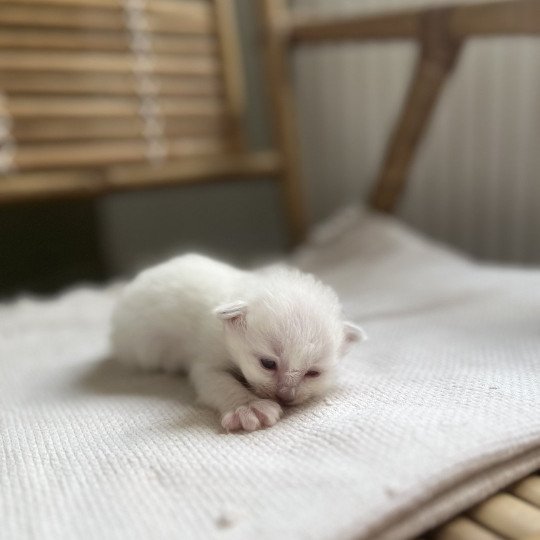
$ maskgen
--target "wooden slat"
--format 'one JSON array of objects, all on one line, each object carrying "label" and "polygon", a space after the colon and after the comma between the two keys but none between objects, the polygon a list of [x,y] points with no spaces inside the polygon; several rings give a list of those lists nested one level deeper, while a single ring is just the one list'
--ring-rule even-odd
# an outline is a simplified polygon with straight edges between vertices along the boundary
[{"label": "wooden slat", "polygon": [[493,497],[473,508],[468,513],[474,520],[488,528],[500,534],[509,538],[517,539],[536,534],[540,534],[540,509],[517,498],[511,495],[503,493],[499,493]]},{"label": "wooden slat", "polygon": [[[45,5],[38,3],[19,1],[4,1],[0,6],[0,20],[5,27],[37,27],[63,29],[80,29],[91,28],[95,30],[123,30],[126,26],[125,10],[119,8],[111,9],[104,9],[100,7]],[[158,3],[162,9],[157,8],[151,1],[147,3],[150,7],[144,14],[144,21],[147,25],[138,29],[161,33],[182,33],[195,35],[212,33],[214,29],[213,14],[210,5],[200,2],[184,2]]]},{"label": "wooden slat", "polygon": [[[145,9],[152,12],[159,13],[196,14],[206,13],[210,7],[211,0],[147,0],[145,3]],[[123,9],[125,5],[125,0],[21,0],[25,5],[80,8],[90,7],[111,10],[116,10]],[[12,0],[8,3],[18,3]]]},{"label": "wooden slat", "polygon": [[18,146],[14,158],[14,162],[18,170],[39,169],[51,169],[55,168],[88,166],[93,168],[112,163],[135,161],[143,161],[147,158],[148,144],[143,140],[84,143],[71,143]]},{"label": "wooden slat", "polygon": [[[16,140],[20,143],[31,142],[43,142],[76,140],[123,138],[127,139],[145,136],[145,123],[139,116],[124,118],[89,118],[84,120],[69,118],[65,119],[25,120],[19,120],[12,125],[11,131]],[[225,136],[229,129],[228,124],[225,118],[216,117],[188,119],[165,117],[163,124],[164,135],[172,137],[186,136],[190,137],[199,136],[209,136],[218,137]]]},{"label": "wooden slat", "polygon": [[[17,146],[13,162],[18,170],[63,168],[68,167],[72,168],[85,166],[94,167],[123,162],[146,161],[148,156],[148,143],[143,140],[118,140],[112,141],[81,142]],[[168,139],[165,144],[166,152],[165,158],[170,159],[184,156],[209,155],[226,152],[227,144],[220,138],[187,140],[186,139],[174,140]]]},{"label": "wooden slat", "polygon": [[95,8],[99,8],[111,10],[117,10],[122,8],[123,4],[123,0],[27,0],[23,3],[30,6],[32,5],[39,6],[68,7],[89,8],[87,7]]},{"label": "wooden slat", "polygon": [[439,529],[432,535],[430,537],[431,540],[501,540],[501,537],[495,534],[487,529],[465,517],[460,517],[453,520]]},{"label": "wooden slat", "polygon": [[217,46],[215,37],[205,35],[197,36],[169,35],[164,35],[152,34],[150,37],[152,46],[152,50],[156,53],[177,54],[206,54],[211,55],[217,53]]},{"label": "wooden slat", "polygon": [[519,482],[510,489],[512,493],[530,503],[540,507],[540,475],[533,475]]},{"label": "wooden slat", "polygon": [[164,187],[181,183],[193,183],[219,180],[231,177],[240,180],[251,180],[265,176],[273,176],[280,173],[281,167],[279,156],[272,152],[260,152],[235,156],[229,155],[213,156],[211,160],[198,158],[186,158],[181,161],[173,161],[154,166],[140,165],[120,165],[101,170],[69,171],[57,171],[30,173],[19,173],[0,178],[0,199],[1,203],[65,196],[94,196],[113,191],[140,189],[151,187]]},{"label": "wooden slat", "polygon": [[[9,50],[26,49],[41,51],[45,49],[52,50],[125,52],[131,50],[131,38],[129,32],[94,32],[66,30],[62,31],[42,29],[9,29],[3,28],[0,34],[0,49]],[[148,37],[152,51],[156,53],[198,55],[214,55],[217,51],[216,40],[212,37],[203,35],[199,36],[185,36],[150,34]]]},{"label": "wooden slat", "polygon": [[462,6],[453,9],[450,15],[450,24],[451,32],[457,37],[466,37],[482,35],[517,34],[533,34],[540,33],[540,2],[536,0],[511,0],[504,2],[496,2],[486,5],[478,5]]},{"label": "wooden slat", "polygon": [[[182,16],[190,18],[202,18],[206,20],[212,8],[210,0],[147,0],[144,4],[143,10],[150,13],[159,14]],[[28,7],[65,8],[73,8],[75,9],[88,8],[110,11],[120,11],[126,8],[126,4],[125,0],[19,0],[4,0],[4,3],[13,4],[23,4]]]},{"label": "wooden slat", "polygon": [[354,40],[394,39],[417,38],[421,30],[421,18],[442,9],[449,11],[451,33],[458,39],[478,35],[519,34],[535,34],[540,32],[540,2],[536,0],[510,0],[505,2],[494,2],[489,4],[465,5],[448,8],[433,8],[392,12],[383,15],[367,16],[352,16],[338,18],[316,19],[298,18],[290,30],[290,39],[295,43],[306,42]]},{"label": "wooden slat", "polygon": [[11,132],[20,145],[29,142],[46,142],[85,139],[134,138],[144,136],[144,128],[145,124],[142,118],[135,116],[124,118],[91,118],[83,120],[70,118],[64,119],[37,119],[19,120],[13,123]]},{"label": "wooden slat", "polygon": [[[191,12],[182,13],[171,9],[170,12],[156,13],[151,12],[146,14],[146,20],[148,24],[148,31],[158,33],[169,33],[173,34],[182,33],[193,35],[205,35],[215,33],[215,28],[213,14],[211,10],[206,10],[203,12]],[[184,2],[177,2],[178,5]]]},{"label": "wooden slat", "polygon": [[0,32],[0,49],[6,50],[15,49],[27,49],[38,50],[49,49],[74,50],[85,50],[89,49],[97,51],[126,51],[130,49],[130,37],[128,33],[118,32],[103,32],[63,31],[16,29],[3,28]]},{"label": "wooden slat", "polygon": [[75,28],[87,28],[111,30],[119,30],[126,26],[122,10],[105,11],[100,9],[82,8],[74,10],[54,7],[28,4],[24,2],[4,2],[0,3],[0,19],[3,27],[26,27]]},{"label": "wooden slat", "polygon": [[[87,98],[24,98],[14,97],[9,99],[6,105],[6,112],[13,118],[41,118],[46,117],[69,118],[78,118],[102,116],[107,117],[121,117],[137,115],[141,113],[141,104],[139,99]],[[178,100],[171,98],[169,99],[156,99],[161,114],[170,116],[193,117],[199,117],[218,116],[224,113],[224,106],[219,100],[211,99],[188,99]]]},{"label": "wooden slat", "polygon": [[413,38],[417,36],[419,27],[419,13],[408,11],[377,16],[350,16],[343,18],[310,19],[298,17],[291,27],[290,37],[293,42],[307,42],[347,40],[396,39]]},{"label": "wooden slat", "polygon": [[9,94],[19,94],[54,95],[87,95],[91,94],[116,96],[123,95],[151,95],[195,97],[220,97],[223,93],[223,84],[220,78],[209,76],[159,76],[155,75],[151,77],[152,88],[146,89],[139,84],[134,75],[113,73],[96,74],[68,72],[60,73],[52,72],[45,75],[35,72],[5,72],[0,72],[0,89]]},{"label": "wooden slat", "polygon": [[147,63],[138,62],[134,55],[130,53],[123,54],[117,53],[71,53],[67,52],[43,53],[37,53],[25,51],[11,51],[7,52],[0,52],[0,70],[49,72],[51,71],[86,72],[113,72],[175,74],[198,75],[216,75],[219,71],[220,66],[216,59],[210,56],[202,56],[194,58],[177,57],[173,55],[152,55]]}]

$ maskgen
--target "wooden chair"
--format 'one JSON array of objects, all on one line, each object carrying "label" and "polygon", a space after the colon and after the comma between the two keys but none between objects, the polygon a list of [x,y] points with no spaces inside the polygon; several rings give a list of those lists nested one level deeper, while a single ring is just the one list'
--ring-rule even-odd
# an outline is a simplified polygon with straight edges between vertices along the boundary
[{"label": "wooden chair", "polygon": [[302,46],[320,43],[354,41],[364,42],[368,41],[413,40],[417,42],[419,49],[417,65],[406,99],[390,140],[371,198],[371,206],[379,211],[394,212],[405,187],[408,174],[417,150],[438,99],[467,41],[476,38],[505,35],[540,35],[540,2],[536,0],[511,0],[471,5],[424,9],[390,13],[379,16],[362,16],[330,20],[306,20],[298,19],[291,25],[289,40],[292,46]]},{"label": "wooden chair", "polygon": [[[233,0],[1,0],[0,13],[0,203],[52,197],[95,196],[118,191],[227,179],[271,177],[279,181],[292,241],[297,243],[305,235],[306,219],[301,189],[288,75],[280,53],[281,33],[269,32],[266,53],[273,109],[275,144],[271,150],[255,152],[248,149],[244,133],[245,102]],[[270,28],[277,28],[272,0],[263,3],[265,24]]]}]

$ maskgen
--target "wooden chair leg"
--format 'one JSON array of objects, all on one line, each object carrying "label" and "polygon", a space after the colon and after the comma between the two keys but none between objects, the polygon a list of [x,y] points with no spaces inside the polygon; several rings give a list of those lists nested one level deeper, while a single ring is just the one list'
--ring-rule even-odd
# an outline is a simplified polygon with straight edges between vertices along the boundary
[{"label": "wooden chair leg", "polygon": [[300,159],[300,154],[290,66],[288,62],[288,11],[284,0],[261,0],[261,13],[263,22],[265,55],[269,96],[271,101],[274,139],[283,161],[283,172],[281,176],[281,191],[286,210],[291,243],[295,245],[305,238],[307,227],[307,221],[305,199],[303,192]]},{"label": "wooden chair leg", "polygon": [[426,12],[422,24],[422,30],[420,40],[421,50],[415,73],[410,86],[406,100],[388,146],[381,170],[371,197],[371,206],[377,210],[390,213],[394,211],[404,188],[414,158],[438,99],[455,64],[461,45],[461,41],[453,39],[449,31],[447,11]]}]

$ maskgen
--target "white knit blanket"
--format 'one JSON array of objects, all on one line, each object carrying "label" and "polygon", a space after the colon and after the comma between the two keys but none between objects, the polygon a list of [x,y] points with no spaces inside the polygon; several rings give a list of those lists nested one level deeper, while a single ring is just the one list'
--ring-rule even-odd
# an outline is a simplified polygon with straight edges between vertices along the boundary
[{"label": "white knit blanket", "polygon": [[352,212],[325,226],[294,258],[301,267],[315,272],[339,291],[349,316],[366,327],[371,339],[344,359],[337,391],[323,402],[291,411],[272,429],[241,435],[220,433],[215,415],[195,405],[192,391],[183,379],[157,374],[132,373],[106,360],[108,319],[118,287],[96,290],[81,287],[51,301],[22,300],[0,308],[0,533],[1,539],[227,539],[344,539],[408,538],[540,466],[540,272],[480,266],[423,240],[392,220]]}]

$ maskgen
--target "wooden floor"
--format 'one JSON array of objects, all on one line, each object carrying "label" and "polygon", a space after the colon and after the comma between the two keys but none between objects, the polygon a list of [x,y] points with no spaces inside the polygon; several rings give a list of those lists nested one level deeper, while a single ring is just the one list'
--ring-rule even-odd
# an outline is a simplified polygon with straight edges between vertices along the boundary
[{"label": "wooden floor", "polygon": [[493,540],[504,539],[527,540],[540,540],[540,472],[528,477],[491,497],[423,537],[432,540]]}]

